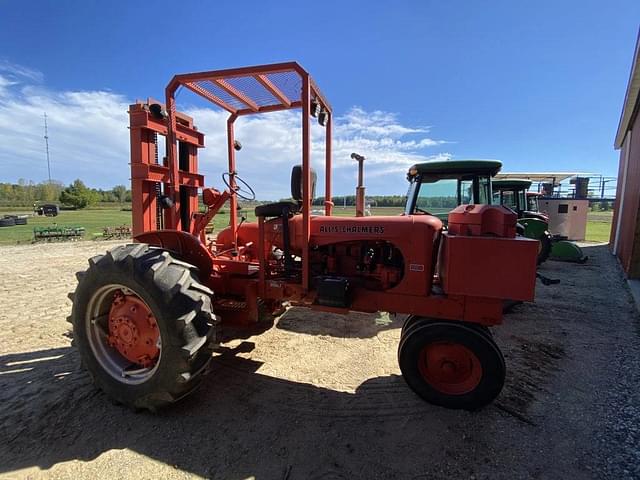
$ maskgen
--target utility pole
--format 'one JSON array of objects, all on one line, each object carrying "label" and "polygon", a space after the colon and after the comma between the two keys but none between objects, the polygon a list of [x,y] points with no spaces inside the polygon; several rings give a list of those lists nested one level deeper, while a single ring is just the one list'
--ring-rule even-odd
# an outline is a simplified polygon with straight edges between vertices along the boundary
[{"label": "utility pole", "polygon": [[48,138],[49,140],[48,134],[47,115],[45,111],[44,113],[44,137],[45,141],[46,155],[48,171],[48,180],[50,184],[51,182],[51,177],[50,160],[49,149]]}]

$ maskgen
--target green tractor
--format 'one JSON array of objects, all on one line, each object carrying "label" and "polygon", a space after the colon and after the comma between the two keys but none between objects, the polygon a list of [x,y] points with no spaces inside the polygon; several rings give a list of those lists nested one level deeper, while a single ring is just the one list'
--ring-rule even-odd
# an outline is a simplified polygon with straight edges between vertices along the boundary
[{"label": "green tractor", "polygon": [[493,203],[509,207],[518,214],[518,222],[523,228],[522,234],[527,238],[538,239],[540,243],[538,258],[538,265],[549,258],[556,260],[583,263],[588,259],[583,253],[579,246],[563,237],[553,235],[549,233],[549,220],[546,214],[539,211],[538,200],[540,194],[528,191],[532,183],[529,179],[508,179],[493,179],[492,183],[493,195]]},{"label": "green tractor", "polygon": [[532,181],[524,179],[494,179],[492,182],[493,196],[493,203],[505,206],[515,211],[518,215],[518,222],[522,227],[521,234],[528,238],[536,239],[540,242],[538,252],[538,264],[541,264],[549,258],[552,248],[552,237],[548,230],[548,217],[536,211],[529,210],[529,205],[527,199],[527,191],[531,185]]}]

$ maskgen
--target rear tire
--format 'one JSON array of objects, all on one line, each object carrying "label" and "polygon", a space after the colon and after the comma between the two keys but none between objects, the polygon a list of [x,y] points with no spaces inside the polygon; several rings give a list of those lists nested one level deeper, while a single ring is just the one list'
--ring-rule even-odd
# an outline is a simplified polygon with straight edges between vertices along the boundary
[{"label": "rear tire", "polygon": [[498,396],[504,384],[506,369],[504,359],[499,349],[491,337],[480,329],[458,322],[434,321],[432,322],[418,322],[406,330],[400,342],[398,353],[399,364],[404,378],[411,389],[422,398],[430,403],[452,409],[477,410],[490,403]]},{"label": "rear tire", "polygon": [[[91,259],[89,270],[78,274],[79,283],[73,296],[72,321],[75,341],[83,364],[97,386],[116,402],[137,409],[154,410],[172,403],[190,393],[199,385],[212,357],[218,321],[211,308],[211,291],[198,281],[195,267],[174,258],[169,252],[143,244],[133,244],[119,247]],[[124,357],[122,342],[118,347],[113,344],[113,323],[122,322],[134,327],[126,329],[120,341],[129,334],[130,348],[150,348],[143,345],[135,345],[138,337],[143,338],[145,324],[134,316],[113,318],[115,298],[122,293],[140,308],[145,309],[155,324],[158,352],[155,357],[139,364]],[[152,349],[151,337],[146,337]]]}]

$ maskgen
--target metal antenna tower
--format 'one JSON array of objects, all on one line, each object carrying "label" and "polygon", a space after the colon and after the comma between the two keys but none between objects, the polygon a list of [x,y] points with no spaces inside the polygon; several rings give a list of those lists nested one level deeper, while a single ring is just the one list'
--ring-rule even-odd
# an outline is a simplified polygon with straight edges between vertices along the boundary
[{"label": "metal antenna tower", "polygon": [[49,149],[48,138],[49,140],[48,134],[47,115],[45,111],[44,114],[44,134],[46,153],[48,172],[48,180],[50,184],[51,182],[51,177],[50,160]]}]

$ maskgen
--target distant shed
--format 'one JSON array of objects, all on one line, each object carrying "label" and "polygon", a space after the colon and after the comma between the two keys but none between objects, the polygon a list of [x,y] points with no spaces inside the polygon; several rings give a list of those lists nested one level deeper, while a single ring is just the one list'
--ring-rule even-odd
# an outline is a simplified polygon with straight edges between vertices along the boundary
[{"label": "distant shed", "polygon": [[623,107],[614,145],[620,152],[619,168],[617,184],[617,191],[610,242],[612,253],[618,257],[625,272],[629,278],[640,278],[640,124],[637,120],[640,107],[640,54],[640,33],[637,41]]}]

